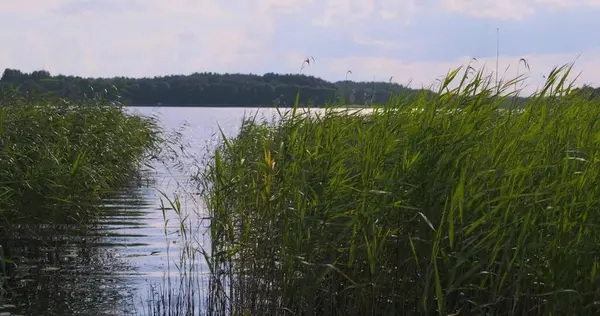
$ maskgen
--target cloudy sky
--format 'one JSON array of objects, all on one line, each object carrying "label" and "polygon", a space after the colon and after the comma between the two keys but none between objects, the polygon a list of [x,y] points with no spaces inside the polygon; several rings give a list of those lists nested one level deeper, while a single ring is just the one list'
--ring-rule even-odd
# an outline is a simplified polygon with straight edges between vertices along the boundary
[{"label": "cloudy sky", "polygon": [[600,6],[600,0],[160,0],[0,0],[0,68],[16,68],[27,71],[46,68],[49,72],[85,76],[147,76],[201,72],[297,73],[305,56],[313,56],[316,62],[304,72],[330,80],[343,80],[348,69],[354,73],[348,79],[387,81],[392,75],[395,82],[414,86],[429,85],[450,69],[468,63],[471,58],[477,58],[476,66],[494,70],[496,62],[496,33],[500,30],[500,68],[506,78],[527,71],[518,60],[526,58],[530,66],[528,90],[535,89],[553,66],[576,61],[575,72],[583,71],[577,82],[600,86]]}]

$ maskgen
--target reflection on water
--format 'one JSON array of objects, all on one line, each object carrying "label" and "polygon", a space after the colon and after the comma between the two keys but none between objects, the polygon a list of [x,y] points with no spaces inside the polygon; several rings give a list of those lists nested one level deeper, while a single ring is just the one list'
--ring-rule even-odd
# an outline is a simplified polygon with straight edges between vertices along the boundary
[{"label": "reflection on water", "polygon": [[[190,181],[196,166],[216,140],[220,127],[227,136],[237,132],[244,114],[256,113],[256,109],[233,108],[133,108],[129,110],[158,117],[166,130],[176,130],[181,137],[177,141],[186,152],[169,163],[155,162],[151,169],[143,170],[141,179],[134,184],[111,195],[100,209],[101,217],[97,226],[82,230],[50,228],[36,229],[35,235],[25,227],[17,236],[6,242],[12,251],[11,257],[18,258],[18,265],[9,283],[11,291],[0,295],[0,315],[146,315],[169,314],[168,308],[199,311],[204,301],[204,281],[197,276],[209,272],[199,249],[210,251],[205,233],[207,224],[196,186]],[[276,109],[260,109],[259,115],[271,119],[277,115]],[[171,199],[179,197],[180,213],[174,211],[165,196]]]},{"label": "reflection on water", "polygon": [[[133,292],[124,276],[133,272],[131,265],[120,259],[117,251],[105,246],[112,237],[121,238],[121,232],[113,232],[103,227],[110,227],[112,223],[102,223],[84,230],[79,227],[55,226],[36,226],[32,224],[17,228],[4,242],[4,248],[17,263],[8,281],[8,289],[0,309],[0,313],[30,315],[126,315],[132,310],[131,299]],[[99,208],[104,219],[114,215],[118,217],[134,219],[141,218],[146,214],[144,210],[152,207],[143,196],[144,187],[130,187],[117,194],[115,198],[124,197],[119,203]]]}]

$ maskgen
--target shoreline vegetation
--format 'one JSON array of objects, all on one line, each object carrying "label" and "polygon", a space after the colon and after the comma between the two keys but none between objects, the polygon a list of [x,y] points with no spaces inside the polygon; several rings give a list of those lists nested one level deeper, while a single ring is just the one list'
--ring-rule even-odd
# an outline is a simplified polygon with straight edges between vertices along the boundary
[{"label": "shoreline vegetation", "polygon": [[[375,98],[368,109],[343,109],[343,98],[321,109],[300,109],[316,92],[296,83],[283,84],[291,109],[279,105],[280,116],[271,121],[246,116],[238,135],[230,138],[224,136],[207,160],[198,160],[199,174],[195,176],[209,216],[210,249],[197,240],[201,232],[182,211],[178,197],[166,201],[179,216],[183,241],[178,268],[181,274],[177,288],[168,283],[147,303],[152,314],[267,315],[479,315],[483,314],[592,315],[599,313],[600,219],[594,212],[600,205],[600,103],[593,88],[574,89],[566,80],[572,68],[565,66],[552,70],[542,91],[528,98],[515,98],[520,77],[496,87],[492,78],[464,67],[449,73],[438,91],[405,89],[381,99]],[[158,120],[126,113],[127,95],[116,83],[129,85],[128,78],[99,79],[53,76],[43,71],[26,74],[8,68],[0,81],[0,300],[11,288],[10,272],[18,262],[12,253],[21,237],[35,234],[42,238],[57,227],[71,226],[82,229],[96,217],[95,204],[104,196],[135,179],[142,164],[161,155],[162,143],[176,141],[162,132]],[[199,74],[192,80],[184,76],[134,79],[148,97],[158,79],[168,82],[171,95],[194,98],[199,88],[197,80],[207,80],[214,97],[240,90],[218,89],[227,80],[322,80],[300,75],[233,75]],[[209,274],[195,272],[205,260]],[[174,89],[168,80],[181,80],[181,90]],[[271,94],[247,94],[260,99]]]},{"label": "shoreline vegetation", "polygon": [[[401,95],[415,100],[423,94],[433,98],[433,91],[426,89],[416,89],[393,82],[391,78],[387,81],[358,82],[347,80],[332,82],[315,77],[302,74],[279,74],[269,73],[262,75],[242,74],[195,73],[188,75],[175,75],[140,78],[117,77],[111,78],[85,78],[76,76],[52,75],[47,71],[41,70],[26,73],[16,69],[5,69],[0,80],[0,90],[18,88],[22,96],[34,96],[38,95],[59,97],[71,100],[80,100],[92,97],[99,97],[111,101],[118,101],[129,106],[228,107],[273,107],[290,108],[296,106],[324,107],[332,104],[342,107],[348,105],[359,107],[369,107],[375,104],[387,104],[394,95]],[[523,102],[522,98],[516,98],[518,102]]]},{"label": "shoreline vegetation", "polygon": [[[84,229],[97,215],[97,206],[101,199],[135,179],[140,169],[157,150],[163,141],[160,127],[155,119],[128,114],[123,107],[112,105],[104,100],[93,99],[70,101],[53,97],[24,98],[16,91],[5,91],[0,106],[0,299],[5,289],[16,285],[8,282],[14,267],[23,263],[20,259],[39,252],[40,242],[31,243],[30,240],[45,240],[44,247],[50,247],[52,237],[70,226],[74,230]],[[57,253],[57,258],[45,258],[49,260],[59,260]]]},{"label": "shoreline vegetation", "polygon": [[[22,97],[32,98],[45,97],[61,98],[72,101],[85,100],[92,98],[106,100],[126,106],[150,107],[239,107],[292,108],[296,106],[305,107],[371,107],[390,103],[395,96],[402,95],[409,102],[415,102],[423,95],[433,99],[437,93],[427,88],[414,88],[393,82],[391,77],[387,82],[382,81],[356,82],[348,79],[340,81],[330,82],[317,77],[301,74],[283,74],[267,73],[263,75],[230,73],[220,74],[211,72],[138,78],[126,77],[98,78],[65,75],[51,75],[47,70],[39,70],[28,73],[16,69],[6,68],[0,78],[0,92],[17,90]],[[521,107],[528,101],[526,96],[510,94],[499,107],[504,108],[516,105]],[[593,98],[600,95],[600,89],[585,85],[579,91]],[[0,93],[0,100],[4,96]]]},{"label": "shoreline vegetation", "polygon": [[[399,99],[368,112],[332,109],[304,114],[294,107],[274,122],[246,118],[238,136],[222,139],[207,168],[199,176],[211,222],[211,248],[207,258],[211,271],[207,314],[217,315],[524,315],[594,315],[600,311],[597,303],[600,299],[600,217],[596,212],[600,206],[600,101],[573,90],[566,80],[571,68],[567,66],[552,70],[543,89],[525,102],[523,109],[498,111],[503,101],[495,92],[510,92],[521,79],[510,80],[496,90],[492,78],[468,71],[450,73],[435,98]],[[459,82],[459,88],[445,92],[450,82]]]}]

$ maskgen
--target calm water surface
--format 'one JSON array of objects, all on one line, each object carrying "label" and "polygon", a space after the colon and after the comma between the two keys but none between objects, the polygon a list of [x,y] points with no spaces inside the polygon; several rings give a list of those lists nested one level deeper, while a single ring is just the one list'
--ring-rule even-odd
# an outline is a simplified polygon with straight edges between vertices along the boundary
[{"label": "calm water surface", "polygon": [[[17,289],[0,303],[0,315],[151,315],[150,306],[160,298],[167,288],[185,290],[185,284],[180,284],[179,269],[187,269],[196,273],[203,273],[208,270],[200,255],[192,268],[181,268],[179,257],[184,243],[179,216],[169,205],[162,193],[171,198],[179,196],[183,216],[187,215],[186,230],[193,237],[194,247],[200,245],[209,251],[209,243],[203,236],[206,230],[205,214],[196,186],[190,179],[195,171],[199,161],[216,142],[220,127],[228,135],[234,135],[238,130],[244,115],[257,113],[269,119],[277,115],[276,109],[226,108],[188,108],[141,107],[127,109],[134,112],[157,117],[164,129],[178,131],[187,154],[167,164],[157,162],[145,169],[142,178],[134,184],[117,192],[103,207],[103,216],[100,226],[81,234],[58,239],[51,244],[60,244],[62,250],[58,253],[49,246],[49,238],[29,238],[33,242],[42,245],[41,259],[31,260],[17,268]],[[196,293],[194,304],[202,304],[203,293]],[[55,254],[56,260],[46,260],[51,254]]]}]

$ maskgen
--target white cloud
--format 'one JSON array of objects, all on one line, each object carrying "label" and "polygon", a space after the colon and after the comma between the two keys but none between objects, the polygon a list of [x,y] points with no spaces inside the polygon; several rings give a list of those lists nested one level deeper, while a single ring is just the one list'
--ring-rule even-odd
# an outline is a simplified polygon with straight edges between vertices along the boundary
[{"label": "white cloud", "polygon": [[417,10],[417,3],[424,5],[431,4],[430,0],[419,1],[415,0],[321,0],[325,3],[323,12],[317,18],[313,18],[313,23],[323,27],[346,27],[354,23],[360,22],[364,22],[376,14],[375,18],[381,18],[385,20],[396,18],[409,19]]},{"label": "white cloud", "polygon": [[443,6],[448,10],[452,12],[457,12],[480,18],[488,18],[500,20],[520,20],[532,16],[542,7],[556,7],[560,8],[575,7],[593,7],[600,6],[600,0],[441,0]]},{"label": "white cloud", "polygon": [[[488,18],[500,20],[520,20],[532,16],[542,7],[575,7],[600,6],[600,0],[423,0],[419,1],[415,0],[322,0],[326,3],[323,14],[313,20],[316,24],[326,27],[338,25],[346,26],[346,25],[367,19],[376,12],[379,18],[386,19],[402,18],[409,22],[412,16],[421,8],[425,10],[437,9],[439,5],[450,12],[460,13],[480,18]],[[281,0],[265,0],[269,1],[283,1]]]},{"label": "white cloud", "polygon": [[292,12],[312,3],[315,0],[257,0],[260,11],[278,10],[286,12]]},{"label": "white cloud", "polygon": [[600,0],[533,0],[534,3],[543,4],[547,4],[561,6],[565,7],[588,6],[600,6]]},{"label": "white cloud", "polygon": [[[52,72],[91,76],[145,76],[202,71],[229,72],[299,72],[301,61],[315,49],[297,45],[294,36],[285,37],[284,27],[298,27],[305,39],[319,43],[340,43],[331,58],[315,55],[316,63],[304,71],[333,80],[343,79],[347,70],[352,68],[354,80],[387,80],[392,75],[399,83],[406,83],[412,78],[415,85],[429,85],[449,69],[468,62],[468,58],[448,60],[443,51],[436,54],[438,61],[417,61],[424,42],[435,43],[434,37],[421,38],[421,30],[402,26],[411,19],[427,19],[430,12],[467,14],[463,22],[468,26],[470,15],[482,18],[524,19],[534,14],[541,5],[555,8],[600,5],[600,0],[422,0],[215,0],[23,0],[0,2],[0,41],[7,44],[0,53],[0,68],[18,68],[23,70],[46,69]],[[528,57],[533,71],[531,84],[539,84],[542,74],[554,65],[572,61],[576,54],[540,54]],[[600,65],[600,51],[586,51],[576,68],[588,70],[581,79],[600,85],[594,72]],[[512,63],[514,69],[521,56],[501,57],[501,65]],[[452,27],[431,20],[430,28]],[[487,63],[489,67],[495,65],[494,57],[479,61]],[[321,28],[314,29],[313,20],[318,22]],[[284,38],[274,43],[275,35]],[[343,38],[335,41],[332,34]],[[535,47],[534,39],[527,46]]]},{"label": "white cloud", "polygon": [[77,1],[70,1],[63,3],[56,8],[56,12],[62,14],[73,14],[90,13],[94,14],[109,13],[115,14],[131,11],[139,11],[144,9],[143,3],[139,0],[81,0]]},{"label": "white cloud", "polygon": [[[276,27],[273,14],[261,12],[254,2],[248,2],[245,7],[238,1],[239,6],[226,6],[215,0],[173,0],[169,1],[145,0],[142,6],[133,11],[122,8],[139,4],[137,0],[97,0],[90,2],[40,1],[26,0],[19,5],[11,1],[1,2],[0,12],[16,13],[11,21],[0,21],[0,38],[6,39],[5,43],[11,43],[0,66],[31,70],[45,67],[54,73],[59,72],[95,76],[103,76],[125,74],[135,76],[165,73],[201,71],[212,69],[232,71],[244,71],[244,65],[250,65],[265,58],[272,35]],[[186,42],[178,39],[180,34],[194,34]],[[42,17],[26,14],[30,7]]]},{"label": "white cloud", "polygon": [[374,0],[327,0],[325,6],[323,13],[320,17],[313,19],[314,23],[324,27],[337,26],[341,26],[366,18],[373,12],[374,6]]},{"label": "white cloud", "polygon": [[354,35],[353,38],[354,42],[360,45],[371,46],[376,46],[384,49],[388,49],[392,48],[396,46],[393,41],[380,40],[376,39],[369,39],[364,37],[360,35]]},{"label": "white cloud", "polygon": [[47,12],[55,8],[64,2],[64,0],[46,0],[48,1],[40,0],[23,0],[19,1],[0,1],[0,12],[9,13],[36,13]]},{"label": "white cloud", "polygon": [[446,0],[442,0],[442,5],[447,9],[451,11],[463,13],[482,18],[504,19],[508,20],[513,19],[519,20],[532,15],[535,10],[528,1],[524,0]]}]

